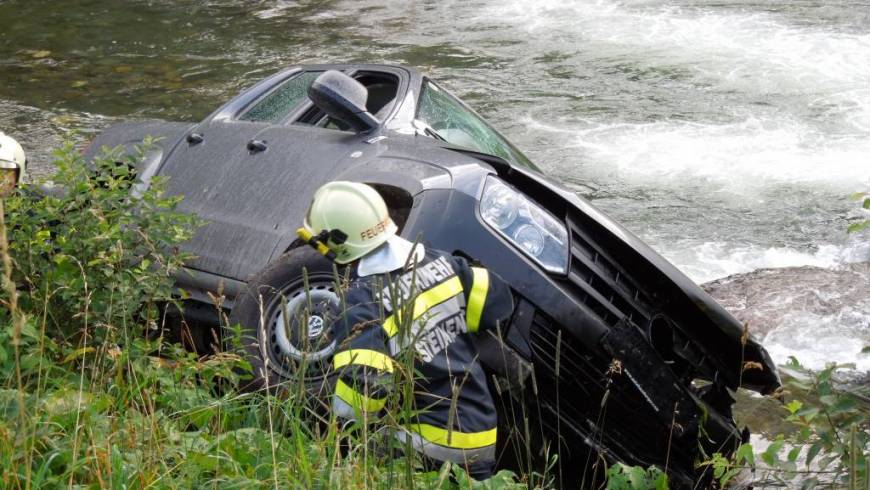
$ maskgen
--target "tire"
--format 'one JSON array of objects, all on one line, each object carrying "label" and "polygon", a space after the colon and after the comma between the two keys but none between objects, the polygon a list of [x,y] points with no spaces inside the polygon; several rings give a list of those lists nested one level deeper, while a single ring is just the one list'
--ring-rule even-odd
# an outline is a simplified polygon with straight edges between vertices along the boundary
[{"label": "tire", "polygon": [[[336,271],[331,262],[306,245],[288,251],[264,269],[250,277],[247,285],[237,297],[228,324],[241,326],[242,354],[252,367],[253,379],[243,382],[243,391],[269,390],[275,392],[305,389],[311,397],[325,401],[334,387],[330,366],[336,343],[328,325],[340,312],[340,302],[335,283]],[[289,321],[285,323],[283,319],[285,308]]]}]

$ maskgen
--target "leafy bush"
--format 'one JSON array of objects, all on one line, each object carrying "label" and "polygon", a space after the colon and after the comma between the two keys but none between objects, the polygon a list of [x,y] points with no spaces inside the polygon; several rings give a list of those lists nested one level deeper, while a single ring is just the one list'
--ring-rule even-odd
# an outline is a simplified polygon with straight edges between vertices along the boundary
[{"label": "leafy bush", "polygon": [[89,167],[68,143],[56,155],[53,191],[47,195],[23,191],[7,202],[10,255],[14,258],[14,282],[22,289],[21,306],[24,311],[44,313],[48,337],[65,339],[92,334],[94,343],[101,343],[112,335],[112,330],[131,324],[147,325],[156,323],[156,305],[171,299],[173,283],[170,275],[178,270],[186,257],[173,251],[173,247],[190,237],[197,219],[174,211],[181,198],[163,196],[165,182],[159,178],[152,179],[150,188],[137,199],[131,198],[131,188],[134,182],[130,170],[138,154],[124,156],[121,149],[108,150]]},{"label": "leafy bush", "polygon": [[867,374],[858,373],[852,365],[830,364],[818,372],[806,368],[793,358],[786,365],[779,367],[786,381],[782,395],[791,399],[781,407],[781,416],[793,426],[791,432],[776,437],[763,451],[756,452],[750,444],[743,444],[730,460],[716,454],[707,464],[714,468],[714,475],[723,487],[743,470],[751,470],[762,483],[793,488],[810,489],[818,486],[870,490],[870,388],[867,384]]},{"label": "leafy bush", "polygon": [[629,466],[619,463],[613,465],[608,469],[606,477],[607,477],[606,490],[666,490],[669,488],[667,475],[654,466],[647,469],[637,466]]}]

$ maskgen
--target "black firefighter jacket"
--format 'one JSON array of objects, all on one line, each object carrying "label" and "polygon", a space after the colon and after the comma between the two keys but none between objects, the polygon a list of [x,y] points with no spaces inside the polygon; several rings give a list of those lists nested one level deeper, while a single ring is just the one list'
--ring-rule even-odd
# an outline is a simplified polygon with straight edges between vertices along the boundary
[{"label": "black firefighter jacket", "polygon": [[359,278],[352,283],[345,297],[346,311],[333,325],[339,347],[333,361],[338,376],[332,409],[341,417],[354,418],[364,412],[373,414],[382,410],[394,386],[395,370],[413,363],[414,373],[413,415],[396,435],[402,441],[409,439],[415,449],[436,460],[463,464],[493,460],[495,456],[497,417],[491,394],[471,336],[496,326],[509,318],[513,308],[513,299],[509,287],[500,278],[483,268],[470,266],[467,260],[429,249],[421,263],[409,269]]}]

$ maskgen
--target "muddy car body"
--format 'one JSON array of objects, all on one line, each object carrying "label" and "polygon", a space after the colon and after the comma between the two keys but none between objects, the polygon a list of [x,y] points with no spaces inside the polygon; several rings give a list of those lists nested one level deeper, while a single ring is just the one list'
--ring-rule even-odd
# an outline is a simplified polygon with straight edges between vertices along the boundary
[{"label": "muddy car body", "polygon": [[[776,370],[764,349],[752,339],[744,339],[741,325],[687,277],[631,233],[583,199],[547,177],[464,104],[419,72],[405,67],[373,65],[309,65],[283,70],[240,94],[199,123],[129,123],[109,128],[90,147],[138,144],[147,134],[161,139],[136,169],[143,186],[156,174],[169,177],[169,192],[184,195],[181,209],[199,215],[208,222],[185,247],[197,257],[176,282],[191,295],[186,316],[205,321],[211,292],[222,291],[227,309],[242,301],[248,281],[269,270],[286,300],[300,294],[302,262],[316,260],[294,233],[316,188],[329,180],[340,179],[371,183],[384,197],[403,237],[480,262],[509,282],[516,296],[516,308],[500,339],[481,339],[481,358],[507,384],[498,389],[504,425],[530,418],[530,431],[502,431],[506,447],[518,432],[531,437],[535,447],[559,453],[563,483],[570,484],[592,460],[590,453],[633,464],[667,466],[675,483],[691,484],[702,453],[727,452],[742,438],[731,416],[732,392],[739,386],[768,394],[780,385]],[[366,115],[339,114],[325,102],[314,103],[306,94],[313,80],[328,70],[340,70],[366,88]],[[294,376],[290,370],[281,371],[282,359],[301,355],[297,337],[276,326],[283,322],[279,303],[267,304],[266,325],[249,354],[270,359],[277,378]],[[325,309],[311,316],[322,320],[335,307],[328,264],[309,285]],[[327,336],[318,353],[327,363],[330,347]],[[504,451],[506,462],[515,451]]]}]

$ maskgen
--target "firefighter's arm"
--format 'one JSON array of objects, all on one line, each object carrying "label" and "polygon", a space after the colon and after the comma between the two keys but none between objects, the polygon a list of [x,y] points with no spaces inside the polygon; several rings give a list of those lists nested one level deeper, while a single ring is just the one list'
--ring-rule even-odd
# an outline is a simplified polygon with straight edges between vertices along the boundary
[{"label": "firefighter's arm", "polygon": [[337,353],[334,357],[333,365],[338,373],[333,401],[333,411],[340,417],[357,420],[360,414],[374,414],[381,411],[384,407],[391,390],[393,368],[392,359],[384,353],[376,350],[357,348],[352,348]]},{"label": "firefighter's arm", "polygon": [[466,321],[469,332],[479,332],[489,329],[494,329],[498,325],[508,320],[513,310],[513,297],[508,284],[496,274],[482,267],[470,265],[464,259],[458,258],[460,269],[459,273],[463,280],[467,306],[466,311]]},{"label": "firefighter's arm", "polygon": [[342,418],[355,419],[364,414],[375,414],[383,409],[390,392],[393,379],[393,361],[386,350],[386,341],[376,310],[365,308],[353,308],[354,312],[348,319],[353,322],[346,336],[339,334],[339,349],[333,357],[333,367],[337,374],[335,390],[332,402],[332,408],[335,414]]}]

